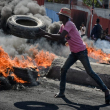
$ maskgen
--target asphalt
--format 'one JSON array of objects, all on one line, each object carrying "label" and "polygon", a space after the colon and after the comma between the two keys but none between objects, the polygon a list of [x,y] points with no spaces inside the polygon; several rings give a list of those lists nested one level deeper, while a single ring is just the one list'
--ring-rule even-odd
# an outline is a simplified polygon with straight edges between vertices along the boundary
[{"label": "asphalt", "polygon": [[20,90],[4,90],[0,91],[0,110],[110,110],[110,105],[106,105],[104,101],[104,95],[102,91],[96,88],[86,86],[78,85],[67,83],[66,88],[65,95],[67,96],[64,98],[54,98],[54,96],[59,90],[59,80],[57,80],[49,79],[45,77],[41,77],[38,79],[39,83],[37,86],[30,86],[26,85],[24,89]]}]

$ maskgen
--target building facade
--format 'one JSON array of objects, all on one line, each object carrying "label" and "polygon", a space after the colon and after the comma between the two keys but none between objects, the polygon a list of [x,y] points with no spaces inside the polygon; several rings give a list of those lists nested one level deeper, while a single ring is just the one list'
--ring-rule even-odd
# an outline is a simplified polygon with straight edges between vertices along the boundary
[{"label": "building facade", "polygon": [[[91,28],[90,30],[91,25],[90,27],[91,21],[91,13],[92,15],[91,7],[83,6],[83,4],[81,4],[81,0],[77,0],[77,5],[75,4],[73,4],[72,8],[71,6],[72,12],[72,16],[74,21],[72,22],[76,23],[78,30],[79,28],[79,27],[81,23],[81,22],[85,22],[85,27],[86,25],[87,30],[86,34],[90,35],[90,32]],[[52,20],[54,22],[59,20],[57,15],[56,12],[59,12],[62,7],[65,7],[70,8],[70,3],[66,4],[60,3],[56,3],[52,1],[53,2],[45,2],[46,12],[47,10],[48,14],[47,16],[49,16]],[[103,29],[105,29],[109,26],[110,22],[109,23],[110,19],[109,21],[110,17],[110,9],[99,8],[95,8],[94,10],[94,14],[92,24],[93,27],[96,20],[96,18],[99,18],[97,17],[101,18],[101,22],[103,27]],[[108,21],[105,23],[103,23],[103,21]],[[109,31],[110,33],[110,29],[109,27]],[[51,12],[54,11],[54,13]],[[68,2],[70,2],[69,0]],[[50,14],[49,12],[50,10]],[[109,1],[110,3],[110,0]]]}]

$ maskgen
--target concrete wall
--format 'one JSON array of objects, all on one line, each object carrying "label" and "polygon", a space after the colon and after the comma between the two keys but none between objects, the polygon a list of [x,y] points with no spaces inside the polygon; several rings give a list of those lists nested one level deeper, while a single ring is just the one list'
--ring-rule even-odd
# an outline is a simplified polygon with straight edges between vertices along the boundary
[{"label": "concrete wall", "polygon": [[44,5],[46,8],[53,10],[57,12],[59,12],[62,7],[65,7],[70,8],[70,5],[68,4],[61,4],[49,2],[45,2]]},{"label": "concrete wall", "polygon": [[59,20],[59,18],[57,14],[55,13],[57,12],[50,9],[46,8],[46,14],[50,19],[51,17],[52,23],[54,22],[58,22]]},{"label": "concrete wall", "polygon": [[[46,8],[53,10],[57,12],[59,12],[62,7],[65,7],[70,8],[70,4],[63,4],[53,3],[45,2],[45,4],[44,4]],[[94,9],[96,14],[101,17],[109,19],[110,9],[106,9],[96,8]],[[88,9],[85,7],[75,6],[73,7],[79,10],[85,11],[90,13],[92,11]]]},{"label": "concrete wall", "polygon": [[110,9],[107,9],[95,8],[95,11],[98,16],[109,19]]}]

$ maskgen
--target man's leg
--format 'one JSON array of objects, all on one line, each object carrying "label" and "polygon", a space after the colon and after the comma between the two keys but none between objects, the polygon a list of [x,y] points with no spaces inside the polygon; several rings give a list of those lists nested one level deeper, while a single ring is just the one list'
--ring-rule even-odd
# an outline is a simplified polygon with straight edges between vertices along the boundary
[{"label": "man's leg", "polygon": [[99,76],[93,71],[90,65],[90,63],[87,55],[87,51],[85,51],[81,52],[78,56],[78,58],[82,63],[85,68],[86,71],[97,83],[105,94],[105,103],[108,104],[110,103],[110,97],[108,88],[106,86]]},{"label": "man's leg", "polygon": [[95,80],[102,90],[102,91],[106,91],[107,89],[106,85],[104,83],[101,79],[92,69],[87,55],[87,50],[86,50],[82,52],[78,55],[78,59],[80,60],[84,67],[87,73]]},{"label": "man's leg", "polygon": [[66,75],[67,71],[70,67],[71,66],[77,61],[77,60],[72,53],[71,53],[64,64],[61,69],[61,73],[60,86],[60,93],[63,94],[64,94],[66,83]]}]

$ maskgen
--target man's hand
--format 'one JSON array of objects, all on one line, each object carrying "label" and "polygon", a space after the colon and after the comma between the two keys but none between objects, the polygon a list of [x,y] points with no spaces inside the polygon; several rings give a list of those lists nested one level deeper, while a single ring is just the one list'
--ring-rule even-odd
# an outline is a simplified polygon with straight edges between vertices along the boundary
[{"label": "man's hand", "polygon": [[40,30],[40,32],[35,35],[39,36],[43,36],[46,35],[46,32],[40,28],[39,32]]},{"label": "man's hand", "polygon": [[65,46],[69,46],[68,41],[67,43],[66,41]]},{"label": "man's hand", "polygon": [[93,34],[91,38],[92,40],[96,40],[96,39]]}]

